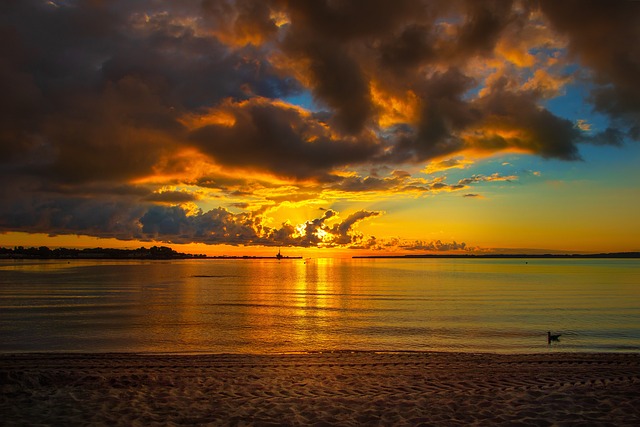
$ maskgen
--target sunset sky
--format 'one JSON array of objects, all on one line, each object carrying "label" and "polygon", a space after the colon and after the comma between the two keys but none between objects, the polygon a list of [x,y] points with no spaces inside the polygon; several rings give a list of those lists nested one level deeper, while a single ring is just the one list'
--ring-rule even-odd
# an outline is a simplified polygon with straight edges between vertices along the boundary
[{"label": "sunset sky", "polygon": [[286,254],[317,256],[436,252],[535,251],[601,252],[640,251],[640,1],[620,1],[220,0],[50,0],[7,0],[0,2],[0,246],[135,247],[163,244],[180,251],[211,254],[273,254],[280,245]]}]

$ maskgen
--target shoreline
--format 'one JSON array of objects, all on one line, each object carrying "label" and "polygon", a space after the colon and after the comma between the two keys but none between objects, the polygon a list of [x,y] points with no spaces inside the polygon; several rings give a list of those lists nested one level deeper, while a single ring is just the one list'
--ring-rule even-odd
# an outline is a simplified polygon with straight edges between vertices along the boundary
[{"label": "shoreline", "polygon": [[640,252],[616,252],[614,253],[560,253],[554,254],[550,253],[536,254],[517,253],[513,254],[421,254],[389,255],[360,255],[352,256],[353,259],[640,259]]},{"label": "shoreline", "polygon": [[0,409],[6,425],[42,424],[185,425],[439,425],[494,424],[557,425],[574,424],[637,425],[640,421],[640,353],[538,353],[516,354],[439,352],[354,351],[347,350],[336,352],[313,352],[298,354],[199,354],[95,353],[21,353],[0,355]]}]

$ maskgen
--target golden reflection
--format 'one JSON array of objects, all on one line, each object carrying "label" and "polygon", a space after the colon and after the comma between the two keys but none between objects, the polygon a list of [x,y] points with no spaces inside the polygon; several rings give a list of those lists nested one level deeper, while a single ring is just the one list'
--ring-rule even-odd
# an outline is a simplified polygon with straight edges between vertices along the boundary
[{"label": "golden reflection", "polygon": [[[132,322],[130,327],[135,331],[131,332],[136,335],[141,332],[134,330],[144,325],[144,335],[140,337],[140,345],[143,351],[167,351],[168,343],[179,343],[186,352],[198,348],[189,337],[188,323],[185,323],[185,316],[191,315],[192,321],[195,314],[190,308],[194,300],[192,292],[185,286],[168,283],[167,278],[168,272],[173,276],[179,275],[182,269],[180,263],[150,262],[141,262],[134,263],[127,280],[138,285],[138,294],[136,302],[144,316]],[[198,332],[192,329],[192,335]]]},{"label": "golden reflection", "polygon": [[[403,327],[432,329],[419,345],[439,349],[451,348],[458,343],[454,338],[438,333],[444,328],[459,330],[487,330],[496,327],[496,313],[501,313],[498,322],[511,322],[518,314],[517,309],[525,305],[532,306],[535,312],[553,312],[557,305],[583,309],[590,308],[604,311],[620,302],[619,295],[612,295],[602,284],[607,282],[613,271],[619,272],[617,265],[606,265],[585,268],[579,263],[539,260],[528,264],[518,261],[461,262],[457,261],[400,263],[393,261],[348,263],[342,260],[320,258],[301,260],[269,260],[223,263],[186,263],[173,271],[174,275],[189,277],[206,272],[212,276],[186,280],[177,293],[168,294],[149,289],[141,295],[150,321],[149,332],[154,338],[154,346],[162,350],[159,344],[163,338],[186,351],[199,351],[229,342],[236,351],[256,352],[269,351],[316,351],[357,348],[364,338],[367,345],[379,344],[392,346],[399,338],[394,335],[379,335],[371,343],[353,330],[371,328],[382,331],[395,316],[401,316]],[[163,277],[153,274],[151,282],[162,288]],[[538,296],[534,305],[521,298],[529,294]],[[626,295],[637,293],[630,280]],[[175,325],[168,337],[166,325]],[[503,280],[495,281],[495,274],[499,272]],[[587,296],[571,300],[585,291]],[[545,325],[541,323],[535,327],[544,329]],[[235,276],[224,280],[225,275]]]},{"label": "golden reflection", "polygon": [[[175,339],[179,340],[185,351],[198,351],[208,344],[203,339],[203,314],[206,312],[202,308],[204,302],[212,297],[211,293],[205,293],[202,281],[190,280],[186,280],[181,287],[182,291],[180,294],[181,301],[179,302],[181,309],[174,314],[177,325]],[[173,263],[177,266],[176,276],[181,277],[193,276],[195,264]]]},{"label": "golden reflection", "polygon": [[257,272],[247,279],[249,284],[246,297],[251,303],[246,305],[246,318],[252,322],[243,332],[248,342],[260,343],[272,349],[281,348],[285,351],[300,351],[334,349],[349,347],[346,336],[339,332],[349,327],[356,313],[350,311],[355,308],[353,298],[349,297],[353,276],[343,273],[342,260],[319,258],[317,259],[273,261],[269,260],[252,266],[251,272]]},{"label": "golden reflection", "polygon": [[295,333],[294,337],[295,341],[302,344],[309,343],[315,344],[312,348],[325,348],[325,344],[328,339],[325,325],[327,317],[331,315],[328,310],[326,270],[321,267],[325,262],[324,258],[310,262],[301,265],[297,272],[298,273],[294,284],[295,293],[297,296],[295,307],[295,325],[294,329]]},{"label": "golden reflection", "polygon": [[360,279],[357,275],[353,275],[348,264],[342,260],[331,258],[308,259],[299,266],[297,279],[294,286],[295,292],[298,296],[296,305],[294,334],[293,339],[296,347],[302,350],[330,350],[352,348],[354,344],[350,337],[351,331],[362,318],[364,312],[373,309],[369,300],[357,295],[357,287],[355,281]]}]

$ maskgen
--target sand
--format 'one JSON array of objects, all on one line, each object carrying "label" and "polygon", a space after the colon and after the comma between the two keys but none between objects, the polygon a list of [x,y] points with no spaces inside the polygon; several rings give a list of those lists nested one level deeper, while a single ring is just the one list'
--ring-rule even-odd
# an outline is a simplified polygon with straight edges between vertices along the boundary
[{"label": "sand", "polygon": [[126,426],[175,425],[341,425],[533,425],[598,425],[607,426],[640,425],[640,354],[557,354],[513,355],[449,353],[338,352],[288,355],[184,355],[88,354],[25,354],[0,356],[0,425],[121,425]]}]

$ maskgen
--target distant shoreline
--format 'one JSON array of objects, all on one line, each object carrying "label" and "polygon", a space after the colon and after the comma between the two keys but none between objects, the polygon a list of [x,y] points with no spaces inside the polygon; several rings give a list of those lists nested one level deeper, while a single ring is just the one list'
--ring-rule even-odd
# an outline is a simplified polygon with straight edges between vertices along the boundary
[{"label": "distant shoreline", "polygon": [[202,254],[189,254],[178,252],[170,248],[154,246],[148,249],[144,247],[136,249],[91,248],[79,249],[59,248],[51,249],[47,247],[31,247],[27,248],[19,246],[14,248],[0,248],[0,259],[6,259],[73,260],[81,259],[86,260],[171,260],[194,259],[280,259],[284,260],[291,259],[302,259],[302,256],[285,256],[280,254],[273,256],[251,256],[247,255],[231,256],[209,256]]},{"label": "distant shoreline", "polygon": [[371,255],[353,256],[352,259],[400,259],[431,258],[454,259],[481,259],[485,258],[494,259],[526,259],[568,258],[577,258],[594,259],[598,258],[615,259],[635,259],[640,258],[640,252],[619,252],[617,253],[579,254],[420,254],[398,255]]},{"label": "distant shoreline", "polygon": [[285,259],[283,260],[290,259],[302,259],[302,256],[279,256],[281,257],[275,256],[250,256],[244,255],[246,256],[206,256],[205,259]]},{"label": "distant shoreline", "polygon": [[[17,246],[13,248],[0,248],[0,259],[29,259],[52,260],[59,259],[70,260],[74,259],[97,260],[101,259],[110,260],[171,260],[194,259],[233,260],[249,260],[272,259],[292,260],[303,259],[303,256],[287,256],[278,254],[273,256],[249,255],[222,255],[210,256],[203,254],[190,254],[178,252],[170,248],[154,246],[150,248],[143,247],[135,249],[95,248],[76,249],[68,248],[28,247]],[[494,254],[490,253],[484,254],[416,254],[394,255],[353,255],[351,259],[555,259],[640,259],[640,252],[615,252],[611,253],[579,254],[548,254]]]}]

